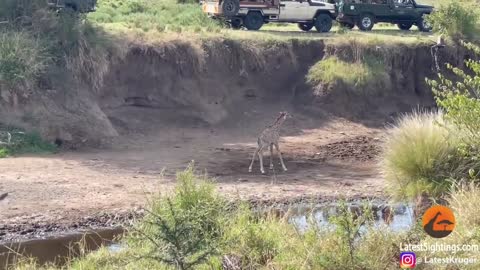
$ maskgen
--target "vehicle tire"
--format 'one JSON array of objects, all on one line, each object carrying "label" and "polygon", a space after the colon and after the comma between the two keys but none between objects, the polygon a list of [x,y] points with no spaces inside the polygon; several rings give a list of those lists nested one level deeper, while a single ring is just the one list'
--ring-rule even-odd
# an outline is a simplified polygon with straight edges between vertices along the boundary
[{"label": "vehicle tire", "polygon": [[397,25],[400,30],[409,31],[412,26],[414,24],[410,23],[400,23]]},{"label": "vehicle tire", "polygon": [[261,13],[259,12],[249,12],[245,18],[244,19],[244,26],[249,30],[258,30],[262,27],[264,23],[264,19]]},{"label": "vehicle tire", "polygon": [[364,14],[362,15],[361,15],[357,23],[358,28],[363,31],[370,31],[373,27],[375,23],[374,17],[372,15],[368,14]]},{"label": "vehicle tire", "polygon": [[355,25],[354,24],[346,23],[340,23],[340,26],[344,28],[351,29],[353,29]]},{"label": "vehicle tire", "polygon": [[330,15],[324,14],[320,14],[316,16],[314,23],[314,25],[317,31],[323,33],[328,32],[331,30],[333,23],[333,21]]},{"label": "vehicle tire", "polygon": [[417,26],[420,31],[425,32],[430,32],[432,30],[432,26],[422,17],[417,23]]},{"label": "vehicle tire", "polygon": [[242,19],[237,17],[236,18],[232,18],[230,24],[232,29],[240,29],[242,26]]},{"label": "vehicle tire", "polygon": [[303,31],[307,32],[311,30],[313,28],[313,24],[311,23],[298,23],[298,27]]},{"label": "vehicle tire", "polygon": [[223,0],[221,4],[221,9],[224,16],[233,16],[237,14],[239,10],[240,6],[239,5],[239,1],[237,0]]}]

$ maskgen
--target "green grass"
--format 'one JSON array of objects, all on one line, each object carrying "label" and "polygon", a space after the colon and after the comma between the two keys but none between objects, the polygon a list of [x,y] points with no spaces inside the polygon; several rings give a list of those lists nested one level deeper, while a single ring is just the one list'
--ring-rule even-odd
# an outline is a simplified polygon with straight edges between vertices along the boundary
[{"label": "green grass", "polygon": [[458,143],[443,125],[444,123],[442,114],[436,113],[421,113],[417,112],[401,118],[398,123],[389,130],[389,135],[384,145],[384,149],[382,159],[382,167],[384,171],[385,177],[389,184],[391,192],[396,196],[402,198],[414,198],[422,193],[426,192],[430,195],[436,195],[447,190],[451,183],[446,181],[448,177],[440,169],[443,165],[447,164],[451,155],[455,155]]},{"label": "green grass", "polygon": [[330,56],[318,62],[313,66],[310,69],[307,75],[307,82],[314,85],[317,84],[333,84],[340,81],[349,86],[355,91],[364,91],[370,89],[378,89],[382,87],[375,87],[375,85],[380,84],[385,85],[388,77],[385,71],[385,65],[381,59],[367,54],[360,59],[349,62],[342,60],[335,56]]},{"label": "green grass", "polygon": [[34,87],[36,79],[46,70],[48,65],[51,61],[51,58],[44,43],[38,38],[26,31],[22,31],[0,30],[0,86],[3,84],[7,89],[20,91],[25,94]]},{"label": "green grass", "polygon": [[96,12],[89,14],[88,19],[93,22],[105,25],[117,25],[132,29],[139,29],[145,32],[152,31],[164,32],[165,31],[179,33],[185,31],[193,32],[210,31],[216,30],[222,28],[220,23],[209,18],[203,13],[199,4],[179,4],[174,0],[129,0],[125,1],[115,0],[100,0]]},{"label": "green grass", "polygon": [[[4,158],[10,156],[20,155],[25,154],[32,154],[51,153],[56,151],[56,146],[42,139],[42,138],[38,133],[34,132],[26,132],[22,130],[14,128],[8,127],[0,127],[0,141],[3,142],[0,146],[0,158]],[[8,133],[11,136],[10,143],[8,143]]]},{"label": "green grass", "polygon": [[217,255],[220,247],[220,240],[226,227],[225,223],[228,216],[226,212],[225,201],[214,191],[214,187],[207,178],[194,174],[193,164],[183,172],[177,174],[177,186],[174,193],[169,196],[165,196],[151,200],[146,216],[132,231],[131,237],[127,237],[128,244],[135,249],[144,250],[145,254],[138,254],[142,259],[158,261],[167,265],[175,266],[179,269],[192,269],[208,261],[210,257]]},{"label": "green grass", "polygon": [[[382,166],[387,180],[391,187],[391,191],[395,196],[411,198],[425,193],[435,197],[441,197],[455,184],[461,182],[478,182],[480,167],[480,160],[478,154],[478,135],[480,128],[478,121],[480,109],[480,104],[475,91],[480,81],[479,71],[480,65],[479,61],[469,60],[467,66],[471,72],[467,74],[463,71],[450,65],[446,65],[457,76],[455,80],[446,79],[441,73],[436,81],[428,80],[433,91],[437,105],[444,113],[415,113],[402,117],[398,123],[389,130],[390,134],[384,146]],[[479,51],[478,47],[472,47],[473,51]]]},{"label": "green grass", "polygon": [[398,123],[389,130],[389,135],[385,143],[381,165],[391,193],[398,198],[409,199],[425,194],[435,197],[444,196],[457,182],[475,180],[476,172],[480,165],[480,160],[470,158],[461,151],[463,143],[462,139],[464,135],[462,129],[456,128],[444,120],[443,113],[415,113],[402,117]]}]

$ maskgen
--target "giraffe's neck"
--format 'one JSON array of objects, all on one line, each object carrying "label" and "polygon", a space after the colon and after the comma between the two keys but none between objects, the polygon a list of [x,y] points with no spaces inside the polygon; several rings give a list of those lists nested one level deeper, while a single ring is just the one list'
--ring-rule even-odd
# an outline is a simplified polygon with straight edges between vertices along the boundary
[{"label": "giraffe's neck", "polygon": [[278,130],[284,122],[284,118],[282,117],[278,118],[270,127],[271,129]]}]

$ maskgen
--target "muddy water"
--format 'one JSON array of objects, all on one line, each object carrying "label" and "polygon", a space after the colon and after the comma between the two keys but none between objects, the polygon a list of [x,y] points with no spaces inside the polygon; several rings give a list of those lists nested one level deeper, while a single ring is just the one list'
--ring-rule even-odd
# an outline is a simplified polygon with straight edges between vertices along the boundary
[{"label": "muddy water", "polygon": [[115,251],[117,247],[114,242],[125,232],[121,227],[113,228],[67,234],[43,239],[38,239],[2,244],[0,244],[0,269],[4,269],[10,264],[18,259],[14,254],[21,254],[26,257],[32,257],[37,259],[38,263],[43,264],[47,262],[53,262],[59,265],[65,264],[67,259],[80,254],[82,250],[87,251],[93,251],[104,245],[109,246],[110,244]]},{"label": "muddy water", "polygon": [[[301,204],[284,208],[274,208],[269,210],[280,216],[288,213],[289,221],[297,227],[300,231],[304,231],[312,224],[311,220],[312,216],[314,221],[313,225],[326,228],[333,228],[333,224],[330,222],[330,218],[338,215],[338,204],[330,203],[331,204],[307,205],[303,205]],[[413,214],[413,209],[411,206],[403,204],[394,204],[388,205],[380,203],[372,204],[372,209],[374,221],[373,226],[380,227],[389,227],[392,231],[399,232],[411,229],[415,221]],[[355,215],[362,215],[362,206],[358,203],[350,203],[346,205],[351,213]]]},{"label": "muddy water", "polygon": [[[399,232],[410,230],[414,223],[413,209],[411,206],[400,204],[394,205],[373,205],[372,209],[374,221],[374,226],[388,226],[392,231]],[[316,226],[325,227],[334,227],[330,222],[331,217],[337,216],[338,210],[338,206],[334,204],[328,204],[326,205],[319,205],[314,207],[300,206],[289,209],[290,221],[293,224],[301,231],[306,230],[312,223],[310,219],[313,217],[314,223]],[[351,212],[355,215],[362,215],[362,207],[358,204],[349,204],[348,207],[350,212]]]}]

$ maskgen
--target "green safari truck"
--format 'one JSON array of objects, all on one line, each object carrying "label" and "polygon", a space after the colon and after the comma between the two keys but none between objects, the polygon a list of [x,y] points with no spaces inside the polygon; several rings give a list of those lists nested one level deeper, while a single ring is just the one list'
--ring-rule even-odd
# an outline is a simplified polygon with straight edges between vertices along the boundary
[{"label": "green safari truck", "polygon": [[65,9],[80,13],[84,13],[91,12],[95,11],[97,2],[97,0],[47,0],[47,4],[51,7],[55,9]]},{"label": "green safari truck", "polygon": [[370,31],[373,27],[375,23],[382,22],[397,24],[401,30],[408,30],[414,25],[416,25],[420,31],[427,32],[431,31],[432,28],[424,18],[424,15],[429,14],[434,10],[432,6],[418,4],[415,0],[340,0],[338,4],[338,13],[337,20],[343,27],[352,28],[356,25],[361,31]]}]

